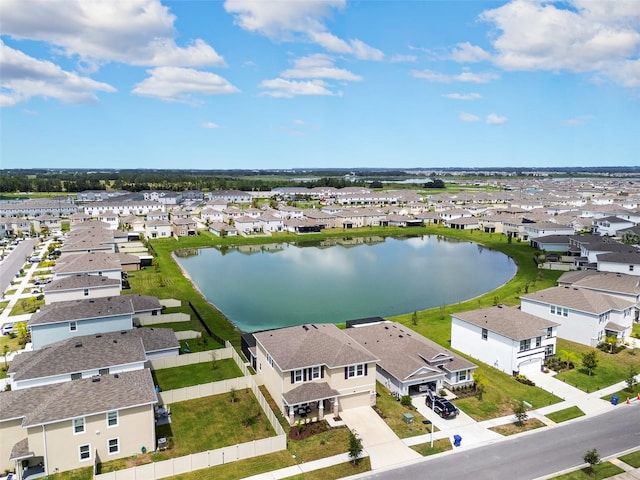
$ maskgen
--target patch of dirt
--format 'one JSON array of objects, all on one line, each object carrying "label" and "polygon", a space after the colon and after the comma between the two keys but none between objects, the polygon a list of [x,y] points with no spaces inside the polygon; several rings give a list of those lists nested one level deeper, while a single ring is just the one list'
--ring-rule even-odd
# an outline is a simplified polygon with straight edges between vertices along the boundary
[{"label": "patch of dirt", "polygon": [[294,440],[303,440],[320,433],[330,430],[331,428],[326,421],[321,421],[298,426],[292,426],[289,431],[289,439]]}]

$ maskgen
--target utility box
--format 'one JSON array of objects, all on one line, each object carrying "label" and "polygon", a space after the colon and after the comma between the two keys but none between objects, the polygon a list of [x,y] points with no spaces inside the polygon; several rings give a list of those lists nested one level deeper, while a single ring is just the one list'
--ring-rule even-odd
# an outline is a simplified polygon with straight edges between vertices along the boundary
[{"label": "utility box", "polygon": [[413,423],[414,421],[414,415],[408,412],[403,414],[403,421],[408,424]]},{"label": "utility box", "polygon": [[619,401],[619,396],[615,395],[614,394],[611,398],[611,404],[613,405],[617,405]]}]

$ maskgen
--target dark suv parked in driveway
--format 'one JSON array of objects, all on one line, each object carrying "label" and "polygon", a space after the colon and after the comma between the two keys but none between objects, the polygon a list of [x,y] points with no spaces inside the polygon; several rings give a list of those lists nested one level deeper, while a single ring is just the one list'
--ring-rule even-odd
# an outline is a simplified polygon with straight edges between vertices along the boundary
[{"label": "dark suv parked in driveway", "polygon": [[446,419],[455,418],[458,413],[458,409],[448,400],[442,397],[435,395],[432,391],[428,391],[426,397],[425,401],[426,405],[430,408],[442,418]]}]

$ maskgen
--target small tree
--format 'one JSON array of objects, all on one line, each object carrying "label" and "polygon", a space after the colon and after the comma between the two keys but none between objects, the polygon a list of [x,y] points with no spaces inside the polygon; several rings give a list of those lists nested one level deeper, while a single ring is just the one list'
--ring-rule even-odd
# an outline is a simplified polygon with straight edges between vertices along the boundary
[{"label": "small tree", "polygon": [[3,347],[3,352],[5,368],[6,370],[8,367],[7,360],[7,356],[9,352],[10,347],[6,344],[4,344]]},{"label": "small tree", "polygon": [[414,311],[411,318],[412,324],[412,325],[417,326],[418,322],[418,316],[416,311]]},{"label": "small tree", "polygon": [[626,391],[633,392],[634,388],[638,383],[638,380],[635,378],[638,374],[638,370],[634,365],[630,365],[628,370],[627,377],[625,381],[627,385]]},{"label": "small tree", "polygon": [[237,400],[237,393],[236,389],[232,387],[229,391],[230,401],[231,403],[235,403]]},{"label": "small tree", "polygon": [[217,363],[217,352],[213,351],[210,353],[211,359],[211,364],[212,370],[216,370],[218,366]]},{"label": "small tree", "polygon": [[482,402],[484,392],[486,391],[487,382],[486,377],[481,373],[476,371],[473,376],[474,382],[474,387],[477,399]]},{"label": "small tree", "polygon": [[598,365],[599,360],[597,356],[597,350],[593,349],[591,351],[583,353],[582,358],[582,362],[584,367],[587,371],[590,377]]},{"label": "small tree", "polygon": [[516,418],[516,425],[523,426],[528,417],[528,414],[525,406],[523,402],[516,402],[513,406],[513,411]]},{"label": "small tree", "polygon": [[594,471],[593,470],[593,467],[601,463],[601,459],[597,449],[594,448],[594,449],[587,451],[583,457],[584,462],[588,464],[590,472]]},{"label": "small tree", "polygon": [[349,457],[354,466],[358,464],[363,451],[363,446],[362,441],[358,435],[355,431],[350,431],[349,438],[349,442],[348,451]]}]

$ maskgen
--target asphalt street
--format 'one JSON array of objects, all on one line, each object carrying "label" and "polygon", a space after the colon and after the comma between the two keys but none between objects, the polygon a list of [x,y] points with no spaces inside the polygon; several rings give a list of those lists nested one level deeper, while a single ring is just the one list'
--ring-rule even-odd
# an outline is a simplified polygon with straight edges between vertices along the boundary
[{"label": "asphalt street", "polygon": [[531,480],[540,478],[584,464],[582,458],[587,451],[593,448],[597,449],[601,457],[606,457],[638,447],[640,443],[640,402],[635,402],[630,405],[621,405],[613,411],[603,414],[589,417],[551,428],[540,429],[511,439],[507,437],[485,446],[421,461],[410,465],[356,477],[380,480],[416,479],[479,480]]},{"label": "asphalt street", "polygon": [[32,238],[28,238],[20,242],[0,264],[0,291],[3,292],[7,289],[11,281],[19,271],[24,264],[26,256],[30,256],[36,243],[36,239]]}]

